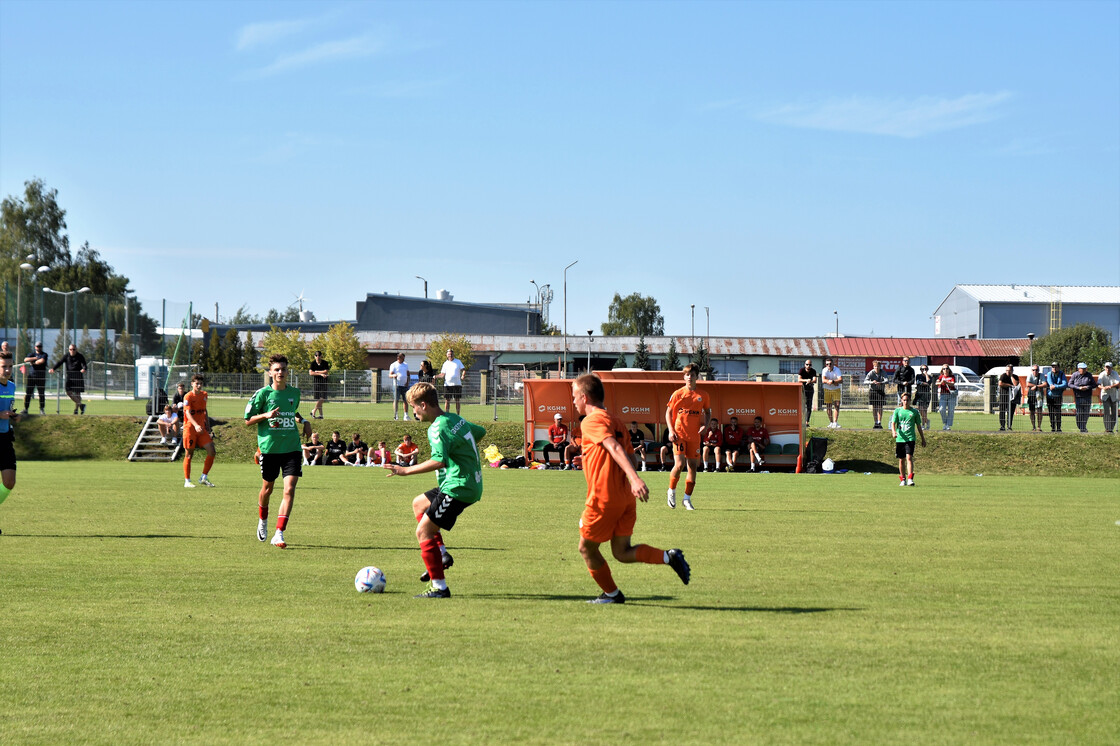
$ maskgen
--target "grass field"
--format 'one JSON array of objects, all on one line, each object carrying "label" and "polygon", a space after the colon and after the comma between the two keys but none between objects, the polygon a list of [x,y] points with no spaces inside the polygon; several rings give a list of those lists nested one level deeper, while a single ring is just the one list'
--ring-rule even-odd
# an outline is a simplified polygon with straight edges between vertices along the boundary
[{"label": "grass field", "polygon": [[[575,549],[584,482],[579,472],[485,471],[486,495],[446,537],[456,558],[449,601],[414,600],[421,567],[408,503],[434,483],[431,475],[390,479],[374,469],[311,469],[302,481],[284,552],[255,540],[257,476],[251,465],[218,463],[215,489],[182,490],[180,465],[21,462],[19,484],[0,512],[0,743],[593,743],[1006,743],[1102,744],[1120,742],[1120,502],[1115,479],[919,476],[919,487],[902,489],[892,476],[701,475],[694,513],[665,507],[666,474],[647,474],[654,497],[640,508],[636,538],[663,548],[682,546],[693,567],[693,583],[683,587],[668,567],[611,564],[629,600],[625,606],[592,607],[583,602],[598,593]],[[382,567],[390,582],[383,596],[357,594],[352,576],[367,563]]]}]

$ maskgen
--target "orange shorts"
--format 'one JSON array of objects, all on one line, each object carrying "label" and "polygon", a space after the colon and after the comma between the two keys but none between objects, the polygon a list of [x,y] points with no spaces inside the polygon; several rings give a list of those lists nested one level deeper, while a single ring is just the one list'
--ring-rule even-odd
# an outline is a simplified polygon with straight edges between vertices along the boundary
[{"label": "orange shorts", "polygon": [[689,459],[697,459],[701,458],[701,443],[699,439],[691,440],[680,439],[679,435],[673,443],[673,453],[683,455]]},{"label": "orange shorts", "polygon": [[603,505],[586,506],[580,520],[580,535],[586,540],[598,543],[606,543],[616,536],[632,536],[636,520],[636,499],[622,499]]},{"label": "orange shorts", "polygon": [[212,438],[210,432],[205,429],[200,433],[196,432],[193,425],[187,424],[184,428],[183,446],[187,451],[197,448],[203,448],[212,442]]}]

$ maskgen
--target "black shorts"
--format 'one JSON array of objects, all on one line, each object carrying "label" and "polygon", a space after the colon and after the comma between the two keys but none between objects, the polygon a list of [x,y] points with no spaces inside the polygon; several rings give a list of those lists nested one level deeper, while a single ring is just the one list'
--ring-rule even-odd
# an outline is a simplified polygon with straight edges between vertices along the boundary
[{"label": "black shorts", "polygon": [[0,471],[16,469],[16,459],[14,451],[14,438],[10,429],[7,433],[0,434]]},{"label": "black shorts", "polygon": [[436,487],[424,493],[431,503],[429,508],[425,513],[437,526],[444,530],[451,530],[455,524],[458,516],[473,503],[463,502],[443,493]]},{"label": "black shorts", "polygon": [[913,440],[906,442],[896,442],[896,457],[901,460],[907,456],[913,456],[916,444]]},{"label": "black shorts", "polygon": [[453,396],[457,399],[461,398],[462,390],[462,386],[460,385],[455,386],[447,385],[445,388],[445,396],[449,397]]},{"label": "black shorts", "polygon": [[328,382],[320,380],[319,377],[316,377],[313,385],[314,396],[316,400],[326,400],[328,397]]},{"label": "black shorts", "polygon": [[291,476],[298,477],[302,476],[302,451],[292,451],[294,452],[276,454],[268,453],[262,453],[260,460],[260,470],[262,478],[265,482],[274,482],[281,472],[285,478]]},{"label": "black shorts", "polygon": [[1042,405],[1040,401],[1034,398],[1029,398],[1028,403],[1029,409],[1031,413],[1037,412],[1041,412],[1043,409]]}]

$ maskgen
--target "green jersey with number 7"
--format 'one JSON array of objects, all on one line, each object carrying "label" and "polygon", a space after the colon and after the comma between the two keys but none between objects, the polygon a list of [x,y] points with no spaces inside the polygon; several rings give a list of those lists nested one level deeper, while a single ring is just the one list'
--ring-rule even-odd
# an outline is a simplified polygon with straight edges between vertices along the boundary
[{"label": "green jersey with number 7", "polygon": [[478,502],[482,495],[482,474],[477,442],[486,432],[485,428],[469,422],[455,414],[444,412],[432,422],[427,432],[431,448],[431,459],[442,462],[445,466],[437,471],[438,489],[444,494],[466,503]]}]

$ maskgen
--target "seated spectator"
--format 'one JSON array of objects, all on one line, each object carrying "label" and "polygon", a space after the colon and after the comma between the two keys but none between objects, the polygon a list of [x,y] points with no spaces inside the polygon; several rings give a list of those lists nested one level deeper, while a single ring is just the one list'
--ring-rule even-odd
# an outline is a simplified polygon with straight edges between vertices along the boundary
[{"label": "seated spectator", "polygon": [[343,456],[348,466],[361,466],[366,460],[368,449],[368,445],[364,443],[361,439],[360,433],[355,432],[352,437],[352,441],[347,445],[347,449]]},{"label": "seated spectator", "polygon": [[[723,438],[722,430],[718,418],[712,417],[702,440],[702,467],[704,471],[718,472],[721,463]],[[709,468],[709,453],[715,457],[713,463]]]},{"label": "seated spectator", "polygon": [[756,463],[758,468],[764,465],[763,452],[765,448],[770,442],[770,437],[768,431],[764,426],[762,417],[756,416],[754,419],[754,425],[747,430],[747,440],[749,444],[749,452],[751,463],[750,472],[757,472]]},{"label": "seated spectator", "polygon": [[[582,439],[579,430],[578,422],[572,432],[571,443],[564,449],[564,470],[571,470],[574,466],[574,459],[582,454]],[[578,420],[581,422],[585,417],[581,415]]]},{"label": "seated spectator", "polygon": [[672,450],[672,445],[669,440],[670,430],[665,428],[662,435],[659,451],[659,471],[667,471],[671,469],[674,462],[674,456]]},{"label": "seated spectator", "polygon": [[179,420],[178,416],[174,411],[171,404],[164,405],[164,412],[157,418],[157,423],[161,436],[160,445],[167,445],[170,437],[170,445],[176,445],[177,441]]},{"label": "seated spectator", "polygon": [[172,405],[173,409],[178,416],[180,422],[185,422],[185,417],[184,404],[186,392],[186,385],[181,382],[176,385],[176,392],[172,399]]},{"label": "seated spectator", "polygon": [[418,448],[412,441],[411,435],[407,434],[403,436],[403,442],[395,449],[394,454],[396,457],[396,463],[401,466],[411,466],[417,463]]},{"label": "seated spectator", "polygon": [[646,460],[646,443],[644,435],[636,421],[631,423],[629,430],[630,439],[636,462],[634,465],[642,471],[647,471]]},{"label": "seated spectator", "polygon": [[335,430],[332,434],[331,440],[326,443],[326,447],[325,456],[327,465],[345,465],[348,463],[345,457],[347,449],[347,444],[341,440],[339,431]]},{"label": "seated spectator", "polygon": [[386,467],[390,465],[392,461],[392,455],[387,448],[386,441],[379,441],[376,448],[369,452],[366,466],[371,467]]},{"label": "seated spectator", "polygon": [[558,467],[567,463],[566,452],[569,445],[569,429],[563,422],[562,415],[558,413],[554,415],[554,422],[549,428],[549,442],[542,448],[542,458],[546,468],[549,463],[549,452],[556,451],[559,460]]},{"label": "seated spectator", "polygon": [[319,465],[324,465],[326,458],[326,447],[320,440],[317,432],[313,432],[308,443],[302,446],[303,456],[303,463],[308,466]]},{"label": "seated spectator", "polygon": [[726,471],[730,473],[734,472],[737,461],[745,435],[745,431],[739,427],[737,417],[730,417],[729,424],[724,428],[723,435],[723,450],[726,461]]}]

